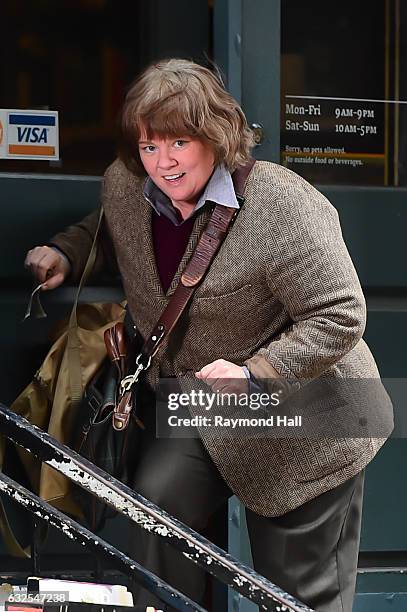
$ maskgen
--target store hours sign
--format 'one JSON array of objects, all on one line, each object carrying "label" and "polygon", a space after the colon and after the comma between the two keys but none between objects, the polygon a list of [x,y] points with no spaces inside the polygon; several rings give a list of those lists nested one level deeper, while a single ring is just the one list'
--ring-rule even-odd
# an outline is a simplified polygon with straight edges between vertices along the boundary
[{"label": "store hours sign", "polygon": [[335,98],[285,95],[282,102],[281,163],[314,182],[319,182],[384,185],[386,168],[384,117],[384,101],[346,98]]}]

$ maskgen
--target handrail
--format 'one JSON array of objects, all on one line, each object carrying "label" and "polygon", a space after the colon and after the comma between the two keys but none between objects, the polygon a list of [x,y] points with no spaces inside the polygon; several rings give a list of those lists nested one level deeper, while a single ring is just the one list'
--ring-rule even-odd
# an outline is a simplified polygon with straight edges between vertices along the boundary
[{"label": "handrail", "polygon": [[20,485],[3,473],[0,473],[0,491],[9,496],[12,500],[17,502],[43,521],[62,532],[66,537],[78,543],[91,549],[94,553],[111,561],[117,569],[141,583],[145,588],[152,592],[164,602],[181,612],[206,612],[206,610],[147,570],[104,540],[61,512],[42,500],[37,496]]},{"label": "handrail", "polygon": [[162,538],[204,569],[245,597],[258,604],[261,610],[276,612],[284,610],[288,612],[313,612],[310,608],[269,581],[179,521],[90,462],[56,440],[46,433],[0,403],[0,431],[9,438],[37,456],[41,460],[66,476],[71,480],[104,501],[144,529]]}]

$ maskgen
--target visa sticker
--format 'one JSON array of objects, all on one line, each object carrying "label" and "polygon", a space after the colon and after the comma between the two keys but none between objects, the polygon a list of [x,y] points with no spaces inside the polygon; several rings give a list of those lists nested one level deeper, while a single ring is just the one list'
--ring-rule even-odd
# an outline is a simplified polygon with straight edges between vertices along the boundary
[{"label": "visa sticker", "polygon": [[26,159],[59,160],[59,136],[58,111],[21,110],[11,109],[0,109],[0,158],[11,159]]}]

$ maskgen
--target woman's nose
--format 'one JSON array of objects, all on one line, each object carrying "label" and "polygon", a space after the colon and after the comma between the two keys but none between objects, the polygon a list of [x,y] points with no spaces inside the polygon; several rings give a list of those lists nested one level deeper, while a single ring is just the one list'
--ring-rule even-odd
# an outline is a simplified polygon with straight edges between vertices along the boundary
[{"label": "woman's nose", "polygon": [[160,149],[159,153],[158,164],[159,168],[164,169],[172,168],[176,166],[178,162],[175,156],[171,154],[171,151],[169,150],[164,149]]}]

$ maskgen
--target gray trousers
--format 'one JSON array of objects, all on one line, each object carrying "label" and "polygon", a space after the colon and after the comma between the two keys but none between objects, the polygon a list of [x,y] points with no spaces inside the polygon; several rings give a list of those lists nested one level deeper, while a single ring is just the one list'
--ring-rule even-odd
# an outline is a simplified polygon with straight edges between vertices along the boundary
[{"label": "gray trousers", "polygon": [[[325,493],[281,517],[267,518],[245,509],[254,565],[258,572],[318,612],[351,612],[355,586],[360,533],[364,476],[363,472],[338,487]],[[205,529],[211,516],[232,494],[213,463],[200,439],[155,439],[144,435],[134,483],[135,490],[199,532]],[[136,527],[131,527],[130,554],[142,565],[197,602],[202,603],[205,584],[205,573],[158,537]],[[170,609],[142,588],[134,587],[135,604],[151,605],[164,610]]]}]

